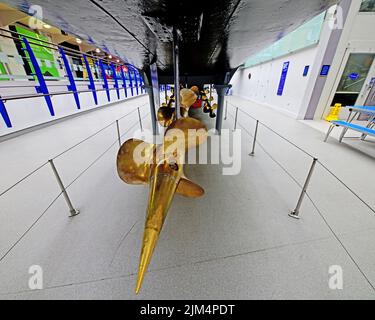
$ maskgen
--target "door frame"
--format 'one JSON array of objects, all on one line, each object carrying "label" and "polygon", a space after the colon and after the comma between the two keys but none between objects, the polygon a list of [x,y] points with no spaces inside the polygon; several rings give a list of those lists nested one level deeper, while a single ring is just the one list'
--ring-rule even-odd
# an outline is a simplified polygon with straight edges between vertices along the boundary
[{"label": "door frame", "polygon": [[[375,49],[369,49],[369,47],[364,47],[362,48],[358,47],[352,48],[354,47],[349,47],[345,49],[345,53],[338,71],[331,91],[329,97],[328,101],[323,114],[330,112],[331,104],[336,93],[347,64],[350,56],[350,54],[375,54]],[[372,77],[370,75],[375,73],[375,58],[369,70],[367,77],[363,86],[358,96],[357,100],[355,104],[358,105],[358,102],[365,102],[367,95],[365,98],[361,97],[364,93],[366,84],[368,84]]]},{"label": "door frame", "polygon": [[[370,68],[363,86],[360,92],[356,101],[356,105],[364,105],[370,93],[372,87],[370,86],[370,82],[373,77],[375,77],[375,57],[374,60]],[[375,52],[373,53],[368,53],[370,54],[374,54],[375,56]]]}]

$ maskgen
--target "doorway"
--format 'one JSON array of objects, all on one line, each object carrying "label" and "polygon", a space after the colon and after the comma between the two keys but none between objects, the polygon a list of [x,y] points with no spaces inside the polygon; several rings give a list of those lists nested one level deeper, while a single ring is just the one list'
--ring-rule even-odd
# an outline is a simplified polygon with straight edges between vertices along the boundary
[{"label": "doorway", "polygon": [[364,95],[366,89],[365,85],[368,85],[368,80],[370,71],[374,71],[373,64],[374,66],[375,54],[373,53],[350,53],[345,67],[331,105],[331,106],[339,103],[345,106],[361,105],[365,102],[366,98]]}]

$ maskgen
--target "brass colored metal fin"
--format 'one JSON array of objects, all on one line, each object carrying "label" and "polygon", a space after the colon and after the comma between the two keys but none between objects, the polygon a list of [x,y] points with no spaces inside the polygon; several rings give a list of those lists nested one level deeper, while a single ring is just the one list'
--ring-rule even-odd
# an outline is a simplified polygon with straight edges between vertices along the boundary
[{"label": "brass colored metal fin", "polygon": [[197,198],[203,196],[205,192],[203,188],[197,184],[186,178],[181,178],[177,187],[176,193],[183,196],[191,198]]},{"label": "brass colored metal fin", "polygon": [[167,127],[171,125],[171,124],[175,119],[175,109],[170,107],[164,106],[162,107],[160,107],[157,113],[157,119],[160,125],[164,127]]},{"label": "brass colored metal fin", "polygon": [[[204,143],[207,139],[208,135],[208,131],[205,125],[199,120],[191,117],[181,118],[172,123],[168,128],[165,135],[165,138],[170,139],[174,134],[173,129],[178,129],[183,131],[185,138],[185,149],[189,149],[200,145]],[[195,134],[195,136],[190,136],[191,132]]]},{"label": "brass colored metal fin", "polygon": [[154,229],[149,228],[145,228],[143,241],[142,250],[140,258],[136,288],[136,294],[139,294],[143,281],[149,265],[159,236],[159,232]]},{"label": "brass colored metal fin", "polygon": [[119,177],[125,182],[129,184],[148,184],[150,176],[150,167],[153,162],[155,155],[155,150],[156,146],[148,143],[141,140],[134,139],[130,139],[123,144],[118,153],[117,158],[117,169]]}]

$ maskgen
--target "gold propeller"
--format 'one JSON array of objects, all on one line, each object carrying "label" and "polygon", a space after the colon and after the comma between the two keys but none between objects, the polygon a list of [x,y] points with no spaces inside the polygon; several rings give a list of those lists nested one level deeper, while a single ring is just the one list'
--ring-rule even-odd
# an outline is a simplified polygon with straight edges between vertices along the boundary
[{"label": "gold propeller", "polygon": [[[186,150],[202,143],[207,140],[207,129],[202,122],[196,119],[187,117],[188,118],[181,118],[171,124],[167,130],[162,144],[158,146],[141,141],[142,140],[131,139],[125,142],[120,149],[117,158],[117,168],[120,178],[127,183],[132,184],[145,184],[149,183],[150,187],[146,219],[136,287],[136,293],[139,293],[146,272],[152,257],[158,239],[175,193],[192,198],[196,198],[204,195],[204,189],[198,185],[186,178],[183,171],[183,167]],[[196,135],[192,135],[193,129],[196,129]]]},{"label": "gold propeller", "polygon": [[[184,118],[188,117],[188,113],[190,106],[197,100],[197,95],[190,89],[185,88],[180,90],[180,110],[181,114]],[[176,118],[175,113],[175,108],[168,107],[164,102],[157,112],[157,119],[160,125],[164,127],[169,127]]]}]

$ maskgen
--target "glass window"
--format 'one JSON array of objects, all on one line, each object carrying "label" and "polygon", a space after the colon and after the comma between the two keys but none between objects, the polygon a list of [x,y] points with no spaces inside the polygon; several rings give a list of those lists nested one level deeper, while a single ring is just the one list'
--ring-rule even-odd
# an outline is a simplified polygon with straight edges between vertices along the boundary
[{"label": "glass window", "polygon": [[375,12],[375,0],[363,0],[361,5],[360,12]]},{"label": "glass window", "polygon": [[339,85],[337,91],[342,92],[359,94],[364,84],[370,69],[374,60],[375,54],[367,54],[355,53],[350,55],[348,61],[343,74]]}]

